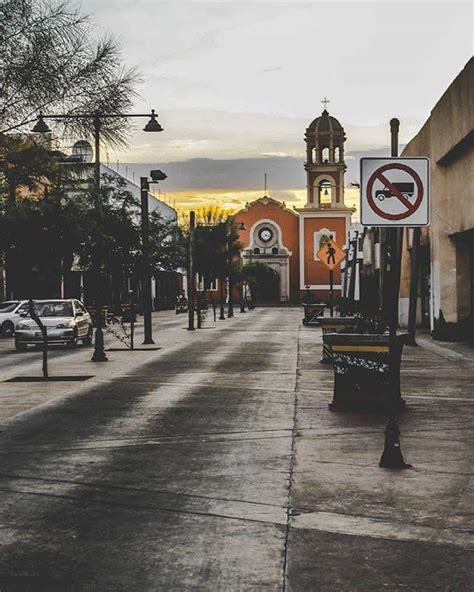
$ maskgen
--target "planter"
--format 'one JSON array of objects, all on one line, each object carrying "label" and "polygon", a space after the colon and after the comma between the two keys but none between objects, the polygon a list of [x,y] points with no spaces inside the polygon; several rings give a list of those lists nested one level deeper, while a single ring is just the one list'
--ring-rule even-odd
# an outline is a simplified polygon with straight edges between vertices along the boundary
[{"label": "planter", "polygon": [[323,317],[326,304],[313,304],[303,303],[304,311],[303,325],[310,326],[319,326],[319,320]]},{"label": "planter", "polygon": [[326,335],[334,333],[352,333],[356,332],[356,321],[355,317],[324,317],[319,321],[322,328],[323,338],[323,346],[321,363],[332,364],[332,352],[330,344],[326,341]]},{"label": "planter", "polygon": [[388,334],[354,334],[333,333],[326,335],[326,340],[332,349],[334,372],[334,393],[333,400],[328,407],[332,410],[359,410],[383,412],[389,415],[404,409],[405,401],[401,398],[400,387],[400,369],[402,352],[405,336],[392,337]]}]

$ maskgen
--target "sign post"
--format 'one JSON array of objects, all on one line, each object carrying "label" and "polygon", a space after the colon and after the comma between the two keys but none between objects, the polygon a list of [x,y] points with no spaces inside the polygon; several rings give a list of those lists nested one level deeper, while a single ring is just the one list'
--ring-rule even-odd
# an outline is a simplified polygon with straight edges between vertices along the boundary
[{"label": "sign post", "polygon": [[329,270],[330,315],[332,318],[334,315],[334,295],[333,272],[334,269],[346,256],[342,248],[333,241],[332,234],[325,244],[316,254],[320,260]]},{"label": "sign post", "polygon": [[[390,121],[391,133],[391,158],[361,158],[361,221],[363,225],[381,227],[383,261],[381,267],[382,297],[382,308],[389,320],[391,338],[395,341],[398,322],[398,301],[400,280],[403,228],[427,226],[429,222],[429,158],[398,158],[398,142],[399,120],[395,118]],[[393,391],[395,387],[392,383],[388,393],[388,419],[385,432],[385,445],[379,466],[385,468],[410,468],[402,456],[399,437],[400,433],[397,420]]]}]

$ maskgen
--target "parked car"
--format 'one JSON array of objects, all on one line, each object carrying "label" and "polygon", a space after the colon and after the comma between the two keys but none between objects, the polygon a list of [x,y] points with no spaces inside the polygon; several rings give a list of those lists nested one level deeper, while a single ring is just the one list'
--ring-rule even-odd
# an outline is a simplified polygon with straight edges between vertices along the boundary
[{"label": "parked car", "polygon": [[[91,316],[82,303],[74,299],[64,300],[38,300],[34,301],[35,311],[47,329],[48,344],[65,344],[73,348],[81,339],[85,345],[92,343],[93,328]],[[37,345],[42,343],[42,334],[36,322],[30,318],[27,310],[22,313],[23,319],[17,323],[15,334],[15,346],[17,351],[26,351],[28,345],[33,344]]]},{"label": "parked car", "polygon": [[0,303],[0,334],[7,336],[13,336],[17,322],[21,320],[21,311],[26,310],[25,305],[27,306],[27,301],[23,300],[13,300]]}]

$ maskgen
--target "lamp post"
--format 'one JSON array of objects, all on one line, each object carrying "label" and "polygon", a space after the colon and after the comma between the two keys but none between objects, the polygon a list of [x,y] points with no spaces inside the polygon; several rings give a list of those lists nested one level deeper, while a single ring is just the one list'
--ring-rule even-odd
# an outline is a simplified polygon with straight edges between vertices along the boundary
[{"label": "lamp post", "polygon": [[[90,113],[45,115],[40,111],[36,124],[31,131],[35,133],[48,133],[51,131],[44,119],[54,119],[58,120],[71,119],[79,120],[83,119],[92,121],[95,149],[94,176],[95,208],[97,218],[100,222],[102,210],[102,205],[100,195],[100,138],[103,119],[140,118],[150,118],[143,130],[147,132],[159,132],[163,130],[157,119],[154,108],[149,114],[109,114],[96,111]],[[104,344],[103,325],[101,300],[102,300],[100,281],[100,261],[95,261],[96,273],[96,296],[95,300],[96,308],[96,328],[94,346],[94,352],[92,358],[92,362],[103,362],[108,360],[104,350]]]},{"label": "lamp post", "polygon": [[141,209],[141,223],[142,245],[142,299],[144,322],[144,339],[143,344],[154,344],[152,333],[152,309],[151,286],[151,275],[149,249],[149,211],[148,194],[150,183],[156,183],[167,178],[166,174],[159,170],[152,170],[150,173],[151,179],[144,177],[140,177]]}]

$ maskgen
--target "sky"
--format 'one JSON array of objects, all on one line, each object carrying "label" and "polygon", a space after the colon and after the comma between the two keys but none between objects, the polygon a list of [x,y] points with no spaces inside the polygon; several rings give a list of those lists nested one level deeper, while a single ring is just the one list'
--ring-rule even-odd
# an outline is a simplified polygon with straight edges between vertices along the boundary
[{"label": "sky", "polygon": [[179,208],[197,207],[210,203],[234,209],[262,195],[264,172],[268,173],[268,194],[297,207],[305,203],[304,134],[307,125],[322,112],[322,98],[329,98],[328,112],[339,120],[346,130],[346,204],[357,205],[357,191],[350,184],[358,180],[358,163],[360,156],[389,155],[389,121],[393,116],[401,119],[400,144],[410,141],[429,116],[430,111],[473,53],[473,6],[471,2],[443,1],[349,1],[273,2],[264,0],[249,2],[226,0],[209,2],[174,0],[82,0],[82,11],[91,15],[97,34],[112,34],[121,41],[125,65],[138,67],[142,73],[136,111],[156,109],[164,132],[146,135],[138,126],[130,136],[128,149],[118,152],[106,151],[111,165],[130,178],[146,174],[152,168],[160,168],[169,175],[160,188],[161,195]]}]

